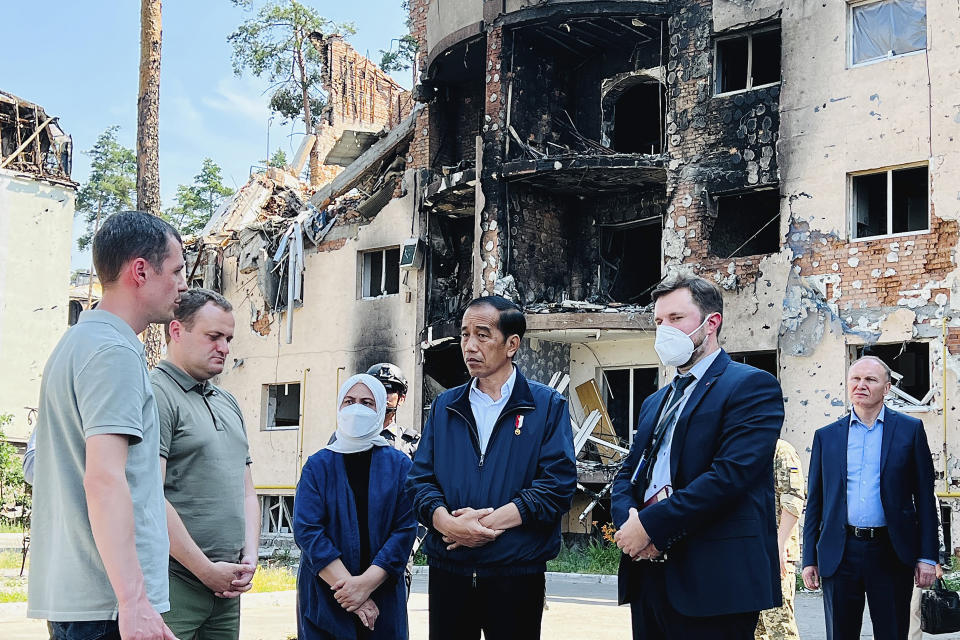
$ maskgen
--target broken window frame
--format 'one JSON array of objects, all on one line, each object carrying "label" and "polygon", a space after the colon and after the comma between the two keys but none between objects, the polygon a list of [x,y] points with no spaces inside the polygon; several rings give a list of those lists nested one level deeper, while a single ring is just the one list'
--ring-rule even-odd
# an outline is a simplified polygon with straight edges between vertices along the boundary
[{"label": "broken window frame", "polygon": [[261,520],[261,536],[293,536],[294,495],[276,494],[260,494]]},{"label": "broken window frame", "polygon": [[[930,174],[928,162],[924,161],[879,169],[854,172],[848,173],[848,211],[849,215],[848,234],[850,242],[873,241],[880,239],[926,234],[931,232],[930,223]],[[893,172],[902,170],[918,168],[927,168],[927,220],[925,228],[921,229],[898,232],[892,232],[894,224],[893,217],[893,202],[894,198],[893,185]],[[863,176],[883,174],[887,175],[886,188],[886,229],[887,233],[875,235],[857,236],[857,222],[858,204],[856,195],[855,180]]]},{"label": "broken window frame", "polygon": [[[769,219],[760,226],[757,231],[728,256],[715,253],[716,248],[712,240],[707,251],[710,256],[728,260],[736,258],[741,259],[753,256],[763,256],[772,255],[783,250],[783,242],[780,230],[783,218],[782,202],[778,202],[777,214]],[[779,184],[759,186],[743,190],[728,191],[711,194],[711,199],[714,215],[714,225],[711,231],[711,236],[716,232],[717,224],[720,218],[721,203],[728,199],[747,196],[756,196],[773,192],[782,200]],[[771,225],[776,225],[772,228],[777,232],[778,243],[776,248],[769,252],[737,255]],[[727,222],[726,217],[723,222]]]},{"label": "broken window frame", "polygon": [[[610,390],[606,373],[612,371],[629,371],[627,388],[629,393],[628,412],[632,420],[639,415],[640,406],[645,398],[638,401],[635,397],[635,374],[637,370],[656,370],[658,374],[656,379],[660,381],[659,368],[655,363],[650,365],[622,366],[606,366],[597,369],[596,378],[598,380],[601,392],[601,398],[604,406],[609,406]],[[632,446],[637,425],[632,421],[627,430],[628,434],[628,446]]]},{"label": "broken window frame", "polygon": [[[923,47],[901,53],[895,53],[888,51],[885,55],[869,58],[859,61],[854,61],[854,54],[855,20],[854,15],[856,10],[867,5],[878,5],[889,0],[862,0],[857,2],[848,2],[847,11],[847,68],[855,68],[865,66],[903,57],[924,53],[928,50],[929,42],[929,34],[927,34]],[[927,19],[926,5],[924,5],[924,14],[925,28]]]},{"label": "broken window frame", "polygon": [[[302,388],[299,380],[286,382],[266,383],[262,385],[261,424],[261,431],[276,431],[297,430],[302,426],[303,412],[303,405]],[[295,425],[286,424],[282,425],[276,425],[276,409],[274,408],[271,420],[270,401],[271,388],[285,388],[285,395],[290,395],[292,386],[296,386],[298,413],[298,423]]]},{"label": "broken window frame", "polygon": [[[776,31],[782,31],[779,24],[715,37],[713,48],[713,82],[714,96],[730,96],[762,88],[779,85],[782,81],[782,32],[781,35],[781,78],[775,82],[753,85],[753,36]],[[720,91],[720,69],[718,47],[722,42],[742,38],[747,38],[747,45],[746,88],[728,91]]]},{"label": "broken window frame", "polygon": [[[358,299],[371,300],[399,295],[401,282],[399,260],[402,251],[400,245],[395,245],[375,249],[358,251],[359,274],[358,281]],[[369,268],[367,264],[367,257],[377,253],[381,253],[380,280],[380,294],[375,296],[365,295],[369,288],[370,280]],[[391,263],[397,270],[397,290],[393,292],[387,292],[387,267],[388,263],[387,254],[393,251],[397,251],[399,255],[395,263]]]}]

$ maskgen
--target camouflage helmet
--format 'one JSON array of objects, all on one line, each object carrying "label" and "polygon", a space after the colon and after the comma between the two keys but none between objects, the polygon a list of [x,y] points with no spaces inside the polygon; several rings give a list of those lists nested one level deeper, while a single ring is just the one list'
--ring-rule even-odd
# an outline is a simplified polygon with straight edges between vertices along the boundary
[{"label": "camouflage helmet", "polygon": [[408,383],[401,370],[397,365],[390,363],[379,363],[370,367],[366,373],[379,380],[384,386],[388,393],[395,392],[402,396],[406,395],[408,388]]}]

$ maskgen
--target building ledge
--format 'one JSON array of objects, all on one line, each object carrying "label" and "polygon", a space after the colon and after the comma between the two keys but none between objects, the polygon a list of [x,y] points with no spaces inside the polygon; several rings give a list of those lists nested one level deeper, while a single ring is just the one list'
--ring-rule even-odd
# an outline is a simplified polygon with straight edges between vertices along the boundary
[{"label": "building ledge", "polygon": [[663,185],[666,181],[666,155],[627,154],[595,155],[577,154],[508,162],[503,165],[503,177],[509,181],[522,182],[553,191],[570,194],[583,194],[589,192],[617,192],[631,189]]},{"label": "building ledge", "polygon": [[656,329],[653,319],[653,313],[649,311],[618,311],[614,309],[601,312],[526,313],[527,336],[551,341],[576,343],[591,340],[634,338],[639,338],[648,332],[651,336]]}]

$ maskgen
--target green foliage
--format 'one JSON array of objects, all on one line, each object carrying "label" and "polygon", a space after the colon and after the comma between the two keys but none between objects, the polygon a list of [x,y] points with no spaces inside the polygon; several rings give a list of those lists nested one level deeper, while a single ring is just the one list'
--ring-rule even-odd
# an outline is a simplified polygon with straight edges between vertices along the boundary
[{"label": "green foliage", "polygon": [[614,544],[604,540],[591,539],[586,545],[562,546],[561,550],[557,557],[547,563],[547,570],[556,572],[615,575],[617,574],[621,552]]},{"label": "green foliage", "polygon": [[91,243],[95,230],[98,211],[100,211],[100,225],[104,222],[109,215],[125,209],[132,209],[136,200],[136,156],[134,151],[121,145],[115,136],[120,127],[115,125],[110,127],[99,136],[92,149],[83,153],[91,158],[91,169],[89,179],[78,191],[76,201],[76,213],[85,215],[86,231],[78,240],[78,247],[83,250]]},{"label": "green foliage", "polygon": [[270,167],[283,168],[288,164],[288,160],[285,152],[281,149],[277,149],[274,153],[269,160],[268,164]]},{"label": "green foliage", "polygon": [[0,522],[11,525],[17,526],[19,530],[27,527],[29,523],[29,512],[31,504],[30,492],[24,480],[21,460],[14,445],[7,440],[4,429],[12,420],[12,416],[8,414],[0,414],[0,504],[5,514],[9,509],[20,514],[12,518],[5,515],[0,515]]},{"label": "green foliage", "polygon": [[410,69],[415,62],[417,53],[419,49],[419,42],[414,36],[407,34],[399,39],[398,43],[398,47],[396,51],[389,51],[379,50],[382,56],[380,66],[385,72],[390,73],[402,71]]},{"label": "green foliage", "polygon": [[8,578],[0,577],[0,603],[23,602],[27,602],[27,586],[25,578],[13,577]]},{"label": "green foliage", "polygon": [[[309,133],[319,121],[320,113],[325,103],[321,88],[321,54],[310,42],[311,38],[333,33],[348,35],[356,33],[352,23],[337,24],[318,14],[314,9],[294,0],[266,0],[252,16],[241,24],[227,39],[233,48],[232,61],[234,72],[240,76],[245,69],[257,77],[265,77],[271,84],[270,108],[288,118],[302,118]],[[254,0],[234,0],[234,4],[250,12],[254,10]],[[304,101],[309,103],[309,119],[304,110]]]},{"label": "green foliage", "polygon": [[179,185],[175,196],[176,204],[162,213],[162,217],[175,227],[183,235],[194,235],[202,229],[225,197],[232,195],[234,190],[222,184],[221,168],[209,158],[204,158],[200,173],[195,176],[192,185]]}]

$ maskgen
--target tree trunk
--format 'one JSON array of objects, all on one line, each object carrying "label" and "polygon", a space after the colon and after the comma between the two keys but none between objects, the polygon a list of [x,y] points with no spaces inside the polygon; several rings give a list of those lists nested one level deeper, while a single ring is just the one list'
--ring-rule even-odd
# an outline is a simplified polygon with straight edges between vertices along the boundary
[{"label": "tree trunk", "polygon": [[[306,136],[313,133],[312,122],[312,117],[309,96],[309,87],[305,70],[305,62],[303,58],[302,49],[298,47],[295,60],[300,76],[300,84],[302,92],[303,110]],[[319,164],[319,144],[315,143],[311,149],[309,157],[309,182],[312,187],[318,187],[320,183]],[[298,40],[301,47],[305,41],[302,35]]]},{"label": "tree trunk", "polygon": [[[161,211],[159,176],[159,93],[161,62],[161,0],[141,0],[141,48],[138,101],[137,162],[137,209],[158,216]],[[153,368],[161,358],[163,349],[163,329],[158,325],[150,325],[142,335],[148,365]]]},{"label": "tree trunk", "polygon": [[137,209],[159,216],[161,208],[159,180],[159,146],[158,142],[160,71],[161,67],[161,0],[141,0],[141,40],[138,106],[137,159]]}]

